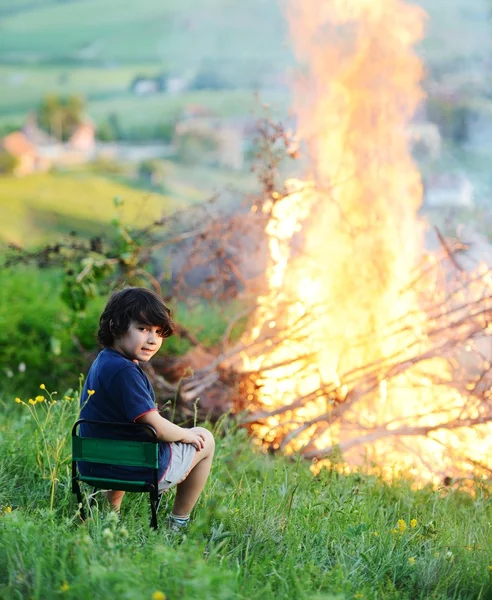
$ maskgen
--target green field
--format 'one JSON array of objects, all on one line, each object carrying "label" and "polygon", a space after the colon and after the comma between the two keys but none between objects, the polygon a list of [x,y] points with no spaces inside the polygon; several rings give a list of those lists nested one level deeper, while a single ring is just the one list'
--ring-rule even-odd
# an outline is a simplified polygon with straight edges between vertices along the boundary
[{"label": "green field", "polygon": [[143,226],[160,217],[165,212],[170,213],[183,206],[167,195],[146,192],[111,181],[104,177],[86,174],[67,176],[52,174],[41,174],[22,179],[11,177],[2,177],[0,184],[0,209],[2,213],[0,224],[0,238],[4,241],[28,246],[47,240],[56,241],[59,235],[75,229],[80,235],[89,234],[93,235],[105,233],[116,214],[113,198],[118,197],[124,200],[123,218],[125,222]]},{"label": "green field", "polygon": [[148,502],[145,496],[126,494],[120,521],[99,496],[91,518],[84,525],[80,521],[70,487],[70,430],[77,414],[77,398],[72,391],[49,397],[33,380],[31,396],[47,400],[33,405],[21,398],[25,405],[6,398],[0,420],[1,457],[0,464],[0,597],[4,600],[25,598],[44,599],[198,600],[487,600],[492,597],[492,539],[490,489],[478,482],[474,497],[454,489],[412,491],[411,482],[401,480],[389,485],[376,478],[357,474],[347,476],[323,469],[315,478],[302,460],[268,456],[254,449],[244,433],[223,420],[215,429],[218,446],[211,477],[194,512],[194,521],[184,538],[169,531],[164,523],[173,501],[173,491],[166,494],[160,513],[161,529],[156,533],[148,528]]},{"label": "green field", "polygon": [[122,213],[122,221],[138,229],[161,217],[203,202],[215,194],[228,190],[227,195],[241,197],[246,193],[253,193],[258,185],[254,176],[247,172],[224,171],[197,166],[192,169],[169,161],[162,161],[165,174],[164,191],[142,189],[138,187],[138,182],[99,174],[89,167],[66,172],[37,174],[22,178],[3,176],[0,180],[0,241],[16,243],[27,247],[50,241],[58,241],[58,237],[75,229],[79,235],[89,236],[107,233],[111,222],[116,215],[113,199],[117,197],[124,202]]}]

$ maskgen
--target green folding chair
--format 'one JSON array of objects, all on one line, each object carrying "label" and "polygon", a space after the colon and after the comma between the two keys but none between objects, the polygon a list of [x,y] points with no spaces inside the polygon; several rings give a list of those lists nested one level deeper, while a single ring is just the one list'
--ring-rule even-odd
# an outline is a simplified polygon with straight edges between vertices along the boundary
[{"label": "green folding chair", "polygon": [[[74,424],[72,431],[72,492],[76,494],[82,520],[86,519],[81,490],[79,482],[83,482],[94,487],[88,509],[92,508],[95,493],[97,489],[109,489],[140,493],[149,493],[151,513],[150,526],[157,530],[157,513],[162,495],[158,490],[158,443],[157,434],[154,428],[147,424],[113,423],[81,419]],[[111,465],[141,467],[149,469],[149,478],[152,482],[115,479],[81,475],[77,465],[78,460],[90,463],[101,463]],[[113,438],[103,438],[81,437],[77,432],[78,426],[83,423],[102,426]],[[143,432],[147,432],[149,441],[138,441],[114,439],[125,430],[131,432],[136,437]]]}]

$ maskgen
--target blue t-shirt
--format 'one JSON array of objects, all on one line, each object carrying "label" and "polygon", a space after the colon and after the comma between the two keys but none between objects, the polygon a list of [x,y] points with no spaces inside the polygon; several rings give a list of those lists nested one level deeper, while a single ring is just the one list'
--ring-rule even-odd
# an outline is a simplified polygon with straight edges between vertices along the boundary
[{"label": "blue t-shirt", "polygon": [[[99,354],[89,370],[83,389],[80,401],[81,407],[80,418],[101,421],[127,423],[133,423],[145,413],[157,410],[153,388],[147,376],[137,364],[111,348],[105,348]],[[152,482],[150,469],[94,463],[81,462],[77,464],[82,475]],[[160,441],[158,450],[159,466],[159,480],[162,479],[169,465],[171,454],[170,443]],[[114,431],[108,433],[105,428],[87,424],[80,424],[80,436],[102,438],[114,437]],[[119,439],[138,439],[145,440],[145,432],[140,438],[130,437],[126,430],[122,430]],[[87,390],[94,390],[94,394],[89,395]]]}]

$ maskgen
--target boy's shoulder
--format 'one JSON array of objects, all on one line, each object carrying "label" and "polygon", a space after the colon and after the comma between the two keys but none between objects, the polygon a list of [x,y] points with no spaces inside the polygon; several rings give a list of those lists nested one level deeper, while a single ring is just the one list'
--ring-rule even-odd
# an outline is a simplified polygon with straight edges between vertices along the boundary
[{"label": "boy's shoulder", "polygon": [[99,372],[104,372],[105,375],[115,375],[125,369],[135,369],[139,372],[141,370],[139,366],[131,360],[111,348],[104,348],[98,355],[92,365],[91,370]]}]

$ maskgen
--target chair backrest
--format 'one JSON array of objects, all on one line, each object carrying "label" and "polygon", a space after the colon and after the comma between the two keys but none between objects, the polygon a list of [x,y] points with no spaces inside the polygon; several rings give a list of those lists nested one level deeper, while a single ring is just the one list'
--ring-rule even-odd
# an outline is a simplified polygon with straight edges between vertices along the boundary
[{"label": "chair backrest", "polygon": [[[145,424],[107,423],[80,419],[74,425],[72,431],[72,460],[86,462],[138,467],[146,467],[152,469],[158,468],[158,442],[156,432],[151,426]],[[77,434],[77,427],[82,423],[97,425],[105,429],[112,430],[116,434],[123,429],[141,432],[146,429],[151,435],[153,441],[138,441],[107,438],[82,437]]]}]

